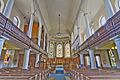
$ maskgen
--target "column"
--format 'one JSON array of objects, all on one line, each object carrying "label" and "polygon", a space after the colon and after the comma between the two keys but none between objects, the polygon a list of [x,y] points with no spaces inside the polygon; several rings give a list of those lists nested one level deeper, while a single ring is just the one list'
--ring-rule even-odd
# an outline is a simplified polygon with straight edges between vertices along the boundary
[{"label": "column", "polygon": [[91,35],[92,34],[90,25],[89,24],[88,13],[84,13],[85,21],[87,32],[87,37],[88,39]]},{"label": "column", "polygon": [[112,17],[113,16],[115,12],[114,11],[110,0],[104,0],[104,4],[107,14],[108,18]]},{"label": "column", "polygon": [[[32,12],[30,20],[29,27],[28,31],[27,36],[31,38],[32,36],[32,30],[34,19],[34,9],[33,0],[32,0],[31,5],[31,12]],[[24,69],[28,69],[28,66],[30,54],[31,49],[29,48],[30,49],[25,49],[24,57],[23,68]]]},{"label": "column", "polygon": [[[9,18],[13,7],[14,1],[15,0],[8,0],[6,4],[5,8],[3,12],[3,16],[4,15],[8,18]],[[0,38],[0,57],[1,55],[2,50],[5,40],[4,38]]]},{"label": "column", "polygon": [[45,50],[45,45],[46,47],[45,41],[46,43],[46,37],[45,39],[46,35],[46,29],[44,27],[44,43],[43,50]]},{"label": "column", "polygon": [[40,57],[40,54],[36,54],[36,58],[35,67],[39,67],[39,63],[40,59],[39,61]]},{"label": "column", "polygon": [[41,36],[42,28],[42,24],[41,17],[39,17],[39,26],[38,39],[38,45],[40,48]]},{"label": "column", "polygon": [[24,69],[28,69],[29,59],[30,53],[30,49],[27,50],[26,48],[24,55],[23,68]]},{"label": "column", "polygon": [[119,58],[120,61],[120,38],[116,38],[115,40],[114,38],[114,41],[116,45]]},{"label": "column", "polygon": [[83,43],[83,39],[81,34],[79,34],[80,40],[80,45]]},{"label": "column", "polygon": [[[40,47],[41,35],[41,33],[42,29],[41,31],[42,24],[41,17],[39,17],[39,26],[38,39],[38,46]],[[38,54],[40,53],[36,54],[36,60],[35,67],[39,67],[40,65],[39,64],[40,58],[40,54]]]},{"label": "column", "polygon": [[2,13],[4,8],[4,4],[3,0],[0,1],[1,5],[0,12]]},{"label": "column", "polygon": [[87,51],[89,51],[90,61],[91,65],[91,69],[96,69],[97,67],[96,68],[96,63],[94,54],[94,50],[90,49]]},{"label": "column", "polygon": [[114,41],[116,45],[118,54],[119,60],[117,62],[117,68],[120,68],[120,38],[115,38]]},{"label": "column", "polygon": [[9,67],[14,67],[14,64],[15,66],[13,59],[14,61],[14,58],[15,50],[12,50],[11,54]]},{"label": "column", "polygon": [[0,38],[0,57],[1,55],[3,46],[4,46],[5,39],[4,38]]},{"label": "column", "polygon": [[7,0],[7,2],[5,8],[3,12],[3,16],[4,14],[8,19],[10,16],[11,12],[13,8],[14,2],[14,0]]},{"label": "column", "polygon": [[49,41],[48,36],[47,39],[47,54],[49,51],[49,43],[50,45]]},{"label": "column", "polygon": [[27,34],[27,37],[28,35],[31,39],[32,35],[32,30],[34,18],[34,16],[32,12],[30,20],[29,27]]},{"label": "column", "polygon": [[[28,69],[28,65],[29,61],[30,51],[32,49],[26,49],[24,55],[24,56],[23,69]],[[31,38],[32,36],[32,30],[34,17],[32,13],[31,16],[29,27],[27,35],[28,36]]]},{"label": "column", "polygon": [[83,54],[80,54],[80,65],[82,69],[84,66],[84,58]]}]

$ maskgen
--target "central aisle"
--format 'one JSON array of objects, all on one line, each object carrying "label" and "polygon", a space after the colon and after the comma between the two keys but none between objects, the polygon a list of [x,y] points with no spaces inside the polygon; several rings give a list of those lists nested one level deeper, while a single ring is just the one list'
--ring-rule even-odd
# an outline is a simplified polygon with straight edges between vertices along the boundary
[{"label": "central aisle", "polygon": [[47,80],[71,80],[69,76],[71,75],[69,73],[68,75],[65,71],[63,66],[56,66],[55,71],[53,73],[49,74],[49,79]]}]

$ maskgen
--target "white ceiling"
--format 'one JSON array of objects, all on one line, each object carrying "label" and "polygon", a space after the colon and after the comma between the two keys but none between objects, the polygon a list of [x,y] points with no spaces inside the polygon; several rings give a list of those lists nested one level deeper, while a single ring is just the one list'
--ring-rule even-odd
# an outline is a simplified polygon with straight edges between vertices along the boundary
[{"label": "white ceiling", "polygon": [[[59,22],[58,14],[61,14],[60,26],[60,30],[63,34],[68,35],[70,35],[71,31],[73,31],[73,27],[78,16],[79,16],[79,18],[78,22],[77,22],[80,27],[81,32],[83,32],[85,29],[85,25],[84,20],[83,13],[80,15],[78,15],[79,10],[82,9],[86,12],[89,13],[90,19],[91,19],[96,15],[98,11],[101,7],[103,5],[103,1],[101,0],[34,0],[37,2],[38,6],[37,8],[39,8],[41,14],[47,29],[48,33],[53,36],[54,35],[58,32]],[[16,6],[23,15],[27,18],[29,18],[31,13],[31,0],[15,0],[15,2]]]},{"label": "white ceiling", "polygon": [[58,14],[62,15],[60,17],[60,29],[61,33],[66,34],[68,34],[69,35],[71,31],[74,24],[74,21],[76,17],[76,15],[78,11],[81,0],[39,0],[40,3],[39,4],[41,12],[42,16],[43,14],[43,18],[44,18],[46,23],[49,23],[49,25],[47,26],[49,34],[51,35],[55,35],[58,31],[59,27],[59,19]]}]

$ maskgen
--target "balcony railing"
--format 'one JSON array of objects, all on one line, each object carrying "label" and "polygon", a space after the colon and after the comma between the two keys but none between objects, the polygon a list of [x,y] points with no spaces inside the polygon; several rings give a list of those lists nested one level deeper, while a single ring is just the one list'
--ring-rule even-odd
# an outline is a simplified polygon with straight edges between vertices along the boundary
[{"label": "balcony railing", "polygon": [[47,55],[45,51],[43,50],[36,44],[23,32],[15,25],[14,25],[12,21],[7,18],[2,14],[0,12],[0,37],[4,37],[8,39],[10,39],[8,40],[14,43],[14,44],[18,44],[16,45],[22,48],[27,49],[31,48],[33,50],[37,52],[40,52],[46,55]]},{"label": "balcony railing", "polygon": [[86,50],[97,46],[104,43],[108,41],[114,37],[119,35],[120,33],[120,11],[119,11],[109,19],[107,21],[105,24],[105,25],[102,26],[92,35],[84,42],[81,44],[79,49],[75,51],[77,52],[74,53],[78,53]]}]

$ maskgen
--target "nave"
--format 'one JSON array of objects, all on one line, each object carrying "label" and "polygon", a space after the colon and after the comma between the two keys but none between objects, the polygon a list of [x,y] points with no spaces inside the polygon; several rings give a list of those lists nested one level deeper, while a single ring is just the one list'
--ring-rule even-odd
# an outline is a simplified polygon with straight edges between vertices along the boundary
[{"label": "nave", "polygon": [[0,80],[120,80],[120,34],[120,0],[62,0],[0,0]]}]

